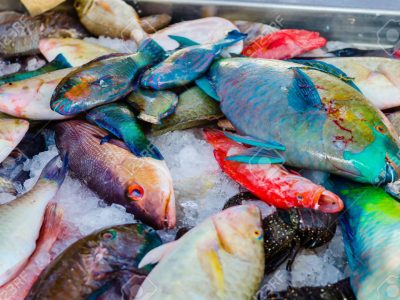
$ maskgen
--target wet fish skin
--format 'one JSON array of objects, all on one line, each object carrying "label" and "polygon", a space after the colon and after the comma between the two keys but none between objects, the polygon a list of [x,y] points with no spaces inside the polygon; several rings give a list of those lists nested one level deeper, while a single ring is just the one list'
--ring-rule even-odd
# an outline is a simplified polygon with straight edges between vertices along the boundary
[{"label": "wet fish skin", "polygon": [[138,79],[140,71],[149,66],[156,64],[165,57],[165,52],[157,43],[150,39],[143,42],[137,53],[133,54],[114,54],[96,59],[89,63],[76,69],[60,81],[52,96],[50,106],[52,110],[66,116],[73,115],[88,110],[97,106],[115,101],[127,95],[135,89],[135,84]]},{"label": "wet fish skin", "polygon": [[86,114],[86,119],[91,122],[106,130],[118,138],[123,140],[131,152],[138,157],[150,157],[161,160],[163,159],[162,155],[158,149],[148,140],[144,134],[140,125],[137,121],[133,112],[131,112],[128,106],[124,104],[111,103],[111,104],[104,105],[93,109]]},{"label": "wet fish skin", "polygon": [[168,91],[155,91],[149,90],[139,89],[129,95],[126,101],[134,108],[140,111],[139,115],[137,117],[142,120],[154,124],[161,124],[163,119],[173,114],[175,110],[178,103],[178,96],[174,92]]},{"label": "wet fish skin", "polygon": [[79,120],[73,120],[59,123],[55,126],[56,136],[56,145],[61,153],[68,153],[69,159],[69,166],[75,177],[82,181],[108,203],[116,203],[125,207],[127,211],[134,214],[136,218],[156,228],[173,228],[176,222],[175,201],[171,176],[165,162],[151,158],[139,158],[132,154],[123,142],[113,139],[106,143],[101,144],[101,141],[108,133],[100,128]]},{"label": "wet fish skin", "polygon": [[159,299],[171,300],[192,299],[213,299],[248,300],[253,298],[264,275],[264,260],[263,233],[261,225],[261,216],[259,208],[253,205],[243,205],[227,209],[210,217],[185,234],[178,240],[150,251],[141,262],[139,266],[159,261],[141,286],[142,293],[138,294],[134,299],[138,300]]},{"label": "wet fish skin", "polygon": [[25,120],[9,118],[0,118],[0,163],[7,157],[23,138],[29,128],[29,122]]},{"label": "wet fish skin", "polygon": [[152,15],[145,17],[140,18],[140,23],[144,31],[148,33],[155,33],[156,31],[161,29],[167,26],[171,21],[171,16],[167,14],[155,14],[157,15]]},{"label": "wet fish skin", "polygon": [[[0,236],[2,242],[0,246],[0,287],[15,277],[21,270],[35,249],[37,240],[47,205],[54,197],[62,183],[66,174],[66,158],[63,164],[59,167],[59,157],[54,157],[46,166],[42,172],[38,181],[34,187],[28,192],[8,203],[0,205],[0,223],[1,227]],[[17,253],[14,249],[18,249]]]},{"label": "wet fish skin", "polygon": [[152,126],[151,131],[154,135],[160,135],[170,131],[187,129],[208,124],[224,116],[220,109],[218,103],[209,97],[197,87],[193,87],[179,95],[178,105],[177,106],[174,113],[167,118],[163,119],[162,124]]},{"label": "wet fish skin", "polygon": [[[301,86],[297,83],[295,68],[301,66],[290,62],[248,58],[221,59],[214,63],[209,72],[209,77],[217,95],[221,101],[221,110],[239,133],[265,141],[274,141],[287,146],[281,154],[285,160],[287,165],[302,168],[326,171],[348,177],[354,180],[373,184],[394,181],[399,174],[399,145],[393,128],[384,115],[378,110],[361,94],[348,84],[333,76],[319,71],[307,68],[300,69],[306,78],[312,82],[307,85],[319,104],[311,104],[311,93],[308,98],[294,93],[295,88]],[[254,126],[256,121],[259,126]]]},{"label": "wet fish skin", "polygon": [[103,296],[108,290],[112,290],[116,280],[121,280],[122,286],[128,289],[130,285],[138,285],[152,268],[151,266],[139,270],[138,265],[143,256],[153,248],[160,246],[162,242],[156,231],[145,225],[139,224],[128,224],[111,227],[98,231],[79,240],[65,250],[44,270],[30,291],[27,300],[66,299],[89,299],[91,295]]}]

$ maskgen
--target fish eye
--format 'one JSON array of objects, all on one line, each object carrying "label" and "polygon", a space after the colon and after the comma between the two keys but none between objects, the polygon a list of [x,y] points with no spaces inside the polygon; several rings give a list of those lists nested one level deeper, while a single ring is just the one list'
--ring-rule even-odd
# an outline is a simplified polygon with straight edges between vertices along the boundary
[{"label": "fish eye", "polygon": [[303,196],[301,194],[297,194],[296,196],[297,200],[303,200]]},{"label": "fish eye", "polygon": [[385,133],[385,128],[381,125],[379,125],[375,127],[376,130],[381,133]]},{"label": "fish eye", "polygon": [[142,187],[140,185],[136,184],[133,184],[128,187],[128,196],[131,200],[138,201],[142,199],[144,195],[144,191]]},{"label": "fish eye", "polygon": [[106,239],[115,239],[116,235],[116,234],[115,230],[110,230],[103,234],[103,238]]},{"label": "fish eye", "polygon": [[253,232],[255,238],[260,239],[261,237],[261,231],[257,229]]}]

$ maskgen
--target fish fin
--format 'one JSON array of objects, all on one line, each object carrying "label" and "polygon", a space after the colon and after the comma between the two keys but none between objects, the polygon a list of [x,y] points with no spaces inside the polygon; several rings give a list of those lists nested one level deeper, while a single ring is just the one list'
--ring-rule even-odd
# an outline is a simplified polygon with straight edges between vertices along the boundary
[{"label": "fish fin", "polygon": [[112,136],[111,135],[107,135],[103,137],[100,141],[100,145],[102,145],[108,142],[112,139]]},{"label": "fish fin", "polygon": [[146,139],[145,143],[140,144],[132,142],[128,140],[124,141],[132,153],[139,157],[151,157],[158,160],[162,160],[164,159],[161,153],[157,147],[148,140]]},{"label": "fish fin", "polygon": [[61,232],[62,228],[62,222],[64,215],[64,210],[55,203],[49,203],[46,210],[42,227],[40,232],[39,239],[37,243],[37,249],[34,251],[38,251],[38,249],[49,252],[51,248],[57,239],[57,238]]},{"label": "fish fin", "polygon": [[188,47],[200,45],[200,43],[198,43],[188,38],[180,36],[172,35],[168,35],[168,37],[174,40],[179,43],[181,49],[183,47]]},{"label": "fish fin", "polygon": [[46,69],[50,67],[50,69],[57,69],[55,70],[61,69],[73,67],[72,66],[67,60],[64,55],[60,53],[48,64],[43,67],[44,69],[46,66]]},{"label": "fish fin", "polygon": [[359,261],[356,256],[355,251],[353,247],[355,236],[350,222],[351,222],[349,217],[345,210],[342,215],[340,217],[340,223],[342,230],[343,237],[344,243],[343,243],[350,267],[353,271],[355,269]]},{"label": "fish fin", "polygon": [[233,161],[250,164],[281,164],[285,162],[284,158],[275,150],[271,150],[257,147],[253,147],[247,149],[240,153],[231,156],[227,156],[226,160]]},{"label": "fish fin", "polygon": [[215,48],[221,51],[221,50],[237,43],[242,40],[244,40],[247,36],[247,34],[245,34],[237,30],[233,30],[229,32],[228,33],[225,38],[221,41],[215,44],[214,47]]},{"label": "fish fin", "polygon": [[292,266],[296,257],[298,253],[301,248],[301,246],[299,242],[294,242],[290,251],[287,261],[286,270],[289,272],[293,271],[292,270]]},{"label": "fish fin", "polygon": [[299,67],[295,67],[290,69],[292,69],[294,73],[294,80],[292,85],[289,89],[289,102],[293,108],[299,111],[305,111],[311,109],[322,109],[323,105],[318,92],[314,84],[310,78]]},{"label": "fish fin", "polygon": [[178,242],[179,241],[174,241],[167,243],[160,246],[149,251],[143,258],[140,262],[138,266],[138,268],[142,268],[148,265],[158,263],[164,256],[172,251],[177,246]]},{"label": "fish fin", "polygon": [[223,267],[220,259],[218,253],[212,245],[202,245],[199,249],[198,253],[199,261],[201,265],[203,270],[208,274],[210,278],[212,278],[211,282],[214,284],[217,291],[224,291],[224,280],[225,282],[224,276]]},{"label": "fish fin", "polygon": [[286,148],[285,146],[277,142],[273,141],[265,141],[255,138],[248,136],[239,136],[241,135],[225,132],[224,131],[225,136],[234,141],[240,143],[251,146],[268,149],[272,149],[284,151]]},{"label": "fish fin", "polygon": [[165,58],[167,54],[165,50],[154,40],[150,38],[148,38],[143,41],[139,47],[138,52],[144,53],[153,63],[157,63]]},{"label": "fish fin", "polygon": [[207,77],[204,77],[197,79],[195,82],[198,87],[209,96],[215,100],[219,102],[221,101],[215,90],[215,88]]},{"label": "fish fin", "polygon": [[95,62],[106,60],[112,58],[123,56],[127,56],[131,54],[125,53],[112,53],[110,54],[106,54],[96,58],[83,65],[82,66],[82,67],[86,66]]},{"label": "fish fin", "polygon": [[348,76],[345,72],[333,65],[322,61],[316,60],[307,60],[295,59],[290,61],[307,66],[319,71],[332,75],[338,78],[344,82],[351,86],[361,93],[361,91],[356,85],[353,80],[355,79],[353,78]]},{"label": "fish fin", "polygon": [[56,156],[51,160],[50,160],[42,171],[39,180],[46,180],[53,181],[57,182],[58,185],[61,185],[65,178],[67,172],[68,162],[68,155],[66,154],[61,161],[61,165],[60,162],[60,156]]}]

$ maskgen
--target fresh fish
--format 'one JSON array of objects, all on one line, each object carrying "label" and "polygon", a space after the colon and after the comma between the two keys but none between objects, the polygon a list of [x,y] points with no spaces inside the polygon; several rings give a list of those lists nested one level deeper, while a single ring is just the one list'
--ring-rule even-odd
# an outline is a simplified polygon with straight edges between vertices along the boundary
[{"label": "fresh fish", "polygon": [[387,114],[386,115],[388,119],[393,126],[393,127],[397,134],[396,137],[399,137],[400,135],[400,111],[395,111],[395,112]]},{"label": "fresh fish", "polygon": [[223,115],[218,104],[209,97],[197,87],[193,87],[179,95],[178,105],[177,106],[174,113],[170,116],[164,119],[160,125],[152,125],[152,133],[156,135],[160,135],[170,131],[187,129],[208,124],[224,116]]},{"label": "fresh fish", "polygon": [[35,251],[30,258],[23,270],[12,280],[0,288],[0,299],[17,300],[25,299],[33,285],[41,273],[51,261],[50,250],[51,250],[61,231],[63,215],[63,210],[59,208],[58,209],[56,204],[49,204],[46,210],[42,227],[36,244],[37,244]]},{"label": "fresh fish", "polygon": [[53,61],[58,55],[62,54],[71,66],[76,67],[83,65],[99,57],[110,54],[115,52],[114,50],[97,45],[83,40],[70,38],[50,38],[48,39],[41,39],[39,44],[39,48],[44,57],[49,61]]},{"label": "fresh fish", "polygon": [[310,208],[328,213],[335,213],[343,210],[343,204],[340,198],[320,185],[315,184],[294,171],[288,170],[281,165],[273,164],[247,164],[229,160],[229,156],[238,156],[248,151],[247,147],[232,140],[225,135],[222,131],[209,129],[204,131],[205,139],[214,147],[214,155],[219,165],[224,172],[234,180],[265,202],[270,205],[285,209],[293,207],[301,207]]},{"label": "fresh fish", "polygon": [[269,290],[268,289],[267,285],[262,287],[257,294],[256,300],[322,300],[357,300],[351,288],[350,283],[348,278],[335,283],[324,286],[310,287],[306,287],[296,288],[290,287],[285,291],[274,292]]},{"label": "fresh fish", "polygon": [[354,78],[354,82],[368,100],[370,100],[378,109],[386,109],[400,106],[400,60],[380,57],[351,57],[346,58],[329,58],[321,60],[330,64],[331,64],[345,72],[349,77]]},{"label": "fresh fish", "polygon": [[33,71],[29,71],[16,73],[11,74],[0,77],[0,85],[3,85],[7,83],[11,83],[27,79],[44,74],[50,72],[71,67],[71,66],[62,54],[59,54],[56,58],[49,63],[38,69]]},{"label": "fresh fish", "polygon": [[54,111],[50,108],[50,103],[51,97],[57,86],[62,79],[74,70],[74,68],[68,68],[46,73],[42,75],[12,83],[10,83],[0,86],[0,112],[2,112],[16,117],[25,118],[32,120],[58,120],[67,118],[67,116],[62,115]]},{"label": "fresh fish", "polygon": [[383,114],[370,103],[338,69],[322,63],[314,62],[314,66],[303,66],[292,62],[247,58],[232,58],[220,60],[214,63],[209,72],[209,77],[196,81],[208,94],[221,101],[220,105],[222,111],[238,132],[248,137],[235,138],[242,143],[258,146],[249,150],[247,157],[241,156],[240,161],[250,162],[271,161],[268,156],[276,152],[262,151],[257,155],[257,151],[261,149],[274,149],[280,151],[280,157],[284,159],[287,165],[300,168],[324,171],[348,177],[356,181],[375,184],[394,181],[398,177],[400,164],[398,140],[391,125]]},{"label": "fresh fish", "polygon": [[400,203],[395,200],[382,189],[378,187],[361,185],[337,179],[334,183],[335,189],[342,197],[347,208],[341,219],[341,223],[346,253],[352,273],[350,277],[352,287],[357,299],[363,300],[368,299],[396,299],[400,296],[398,291],[400,271],[400,261],[398,255],[398,251],[400,243]]},{"label": "fresh fish", "polygon": [[253,22],[245,21],[238,20],[233,22],[238,28],[242,33],[247,34],[247,36],[244,41],[244,45],[245,47],[250,44],[257,39],[262,37],[270,33],[275,32],[280,30],[279,28],[272,26],[266,24]]},{"label": "fresh fish", "polygon": [[217,123],[218,127],[224,130],[233,131],[235,131],[235,129],[231,123],[230,124],[229,120],[225,119],[219,119]]},{"label": "fresh fish", "polygon": [[0,118],[0,163],[7,157],[23,138],[29,128],[29,122],[25,120],[20,119],[6,118]]},{"label": "fresh fish", "polygon": [[[113,281],[119,278],[125,272],[131,275],[123,285],[140,285],[146,275],[151,270],[151,266],[142,269],[138,268],[139,261],[151,250],[161,245],[162,241],[156,232],[151,228],[142,224],[125,224],[104,229],[89,235],[77,241],[65,250],[45,269],[31,290],[26,300],[48,300],[52,299],[63,300],[72,299],[76,300],[97,299],[112,288]],[[122,297],[118,299],[126,299]]]},{"label": "fresh fish", "polygon": [[[227,33],[233,30],[239,30],[233,23],[226,19],[218,17],[208,17],[199,19],[176,23],[156,32],[156,33],[150,36],[166,50],[176,50],[181,45],[175,40],[169,37],[172,35],[182,37],[200,44],[214,44],[224,39]],[[228,48],[228,52],[239,54],[243,49],[243,42],[238,42],[238,43]]]},{"label": "fresh fish", "polygon": [[37,0],[33,1],[29,0],[21,0],[21,1],[30,14],[30,15],[34,16],[39,15],[54,8],[66,0]]},{"label": "fresh fish", "polygon": [[239,300],[253,299],[264,274],[264,260],[263,233],[261,225],[260,211],[255,205],[243,205],[228,209],[210,217],[185,234],[178,240],[154,249],[147,254],[140,263],[139,267],[159,261],[152,271],[145,280],[141,287],[141,293],[136,296],[135,300],[156,300],[161,299],[165,300],[196,299],[220,299]]},{"label": "fresh fish", "polygon": [[108,36],[113,38],[128,39],[132,39],[139,43],[141,43],[147,36],[146,32],[141,27],[139,18],[134,8],[126,3],[122,0],[74,0],[74,6],[79,16],[80,20],[87,30],[93,34],[99,36]]},{"label": "fresh fish", "polygon": [[107,132],[85,122],[77,120],[64,122],[56,125],[56,144],[60,152],[69,154],[69,166],[77,178],[84,182],[95,192],[109,204],[116,203],[125,207],[127,211],[134,214],[136,218],[156,228],[174,228],[176,220],[174,192],[170,173],[164,161],[154,159],[149,157],[139,158],[133,155],[121,141],[113,139],[106,143],[100,143]]},{"label": "fresh fish", "polygon": [[8,203],[0,205],[0,238],[2,242],[0,245],[0,286],[13,279],[22,269],[37,246],[36,241],[38,237],[47,205],[54,197],[62,183],[65,177],[67,159],[64,160],[64,165],[59,166],[59,157],[55,157],[47,165],[42,172],[38,181],[34,187],[28,192]]},{"label": "fresh fish", "polygon": [[73,115],[88,110],[97,106],[115,101],[125,96],[134,90],[140,71],[147,67],[155,64],[164,58],[165,52],[157,43],[149,39],[142,44],[137,53],[133,54],[119,54],[106,56],[95,60],[75,70],[66,76],[58,85],[52,96],[50,106],[54,111],[66,116]]},{"label": "fresh fish", "polygon": [[257,39],[252,43],[244,48],[243,55],[255,58],[278,59],[287,59],[295,57],[312,50],[322,47],[326,44],[326,39],[320,36],[318,32],[313,32],[304,30],[290,29],[285,29],[270,33],[262,37]]},{"label": "fresh fish", "polygon": [[127,105],[112,103],[110,104],[95,108],[88,112],[86,116],[87,120],[95,124],[111,133],[116,137],[123,140],[130,151],[138,157],[151,157],[155,159],[164,159],[159,151],[146,137],[143,132],[141,127],[138,123],[134,114]]},{"label": "fresh fish", "polygon": [[146,122],[157,124],[161,124],[162,120],[167,117],[174,113],[178,102],[178,96],[174,92],[168,91],[160,91],[142,90],[140,89],[130,94],[127,100],[128,103],[140,112],[138,118]]},{"label": "fresh fish", "polygon": [[52,12],[47,13],[33,18],[25,15],[23,15],[18,19],[13,20],[0,24],[0,54],[6,57],[11,56],[35,54],[39,53],[39,41],[41,38],[56,37],[66,37],[81,38],[87,35],[85,31],[80,25],[79,22],[72,17],[66,14],[63,14]]},{"label": "fresh fish", "polygon": [[400,49],[393,48],[379,49],[368,49],[346,48],[342,48],[344,49],[339,49],[330,51],[329,53],[333,54],[338,57],[377,57],[396,58],[400,58]]},{"label": "fresh fish", "polygon": [[[163,90],[183,86],[195,80],[204,75],[212,63],[222,52],[226,48],[244,39],[245,35],[236,30],[228,33],[226,37],[221,41],[214,44],[200,45],[189,46],[177,51],[160,63],[152,68],[146,71],[141,79],[141,87],[150,88],[156,90]],[[178,41],[185,42],[187,40],[177,36],[173,38]]]},{"label": "fresh fish", "polygon": [[146,33],[154,33],[159,30],[167,26],[168,26],[171,21],[171,16],[167,14],[157,14],[155,15],[151,15],[140,19],[140,23],[143,29]]}]

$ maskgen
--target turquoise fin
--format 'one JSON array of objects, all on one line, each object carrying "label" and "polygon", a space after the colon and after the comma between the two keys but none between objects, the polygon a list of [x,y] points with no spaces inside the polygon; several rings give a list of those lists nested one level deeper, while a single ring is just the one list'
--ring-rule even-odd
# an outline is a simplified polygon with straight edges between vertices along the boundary
[{"label": "turquoise fin", "polygon": [[236,134],[225,132],[225,136],[234,141],[240,143],[251,146],[268,149],[272,149],[284,151],[286,148],[285,146],[277,142],[273,141],[265,141],[261,140],[248,136],[241,136]]},{"label": "turquoise fin", "polygon": [[239,162],[249,164],[281,164],[285,162],[284,158],[275,150],[270,150],[258,147],[252,147],[254,148],[249,148],[242,152],[242,153],[226,157],[226,160]]},{"label": "turquoise fin", "polygon": [[67,60],[63,54],[58,54],[53,60],[46,65],[41,68],[41,69],[49,71],[57,70],[67,68],[72,67],[72,66]]},{"label": "turquoise fin", "polygon": [[213,85],[210,80],[206,77],[204,77],[197,79],[195,82],[198,87],[210,97],[219,102],[221,101],[217,94]]},{"label": "turquoise fin", "polygon": [[185,37],[173,35],[168,35],[168,37],[174,40],[179,43],[180,47],[187,47],[200,45],[200,44],[192,40]]}]

